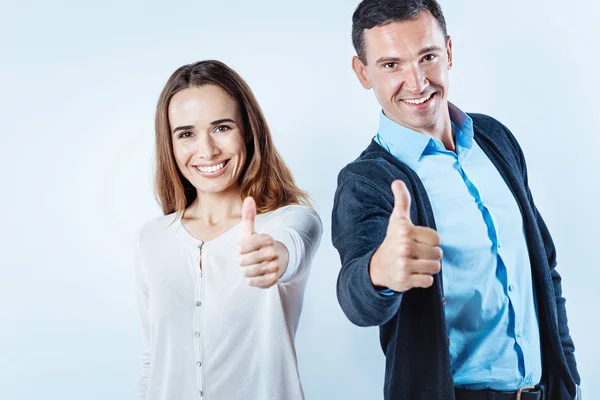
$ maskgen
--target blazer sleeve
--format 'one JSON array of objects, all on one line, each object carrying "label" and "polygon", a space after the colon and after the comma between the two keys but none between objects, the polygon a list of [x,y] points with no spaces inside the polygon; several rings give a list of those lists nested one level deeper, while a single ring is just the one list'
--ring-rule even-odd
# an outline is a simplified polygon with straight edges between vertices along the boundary
[{"label": "blazer sleeve", "polygon": [[393,206],[393,196],[391,190],[387,193],[373,185],[364,177],[355,175],[348,179],[343,178],[345,174],[342,170],[334,200],[332,216],[332,241],[340,256],[342,266],[337,281],[337,297],[342,310],[350,321],[359,326],[380,326],[389,321],[399,309],[402,297],[401,293],[392,292],[386,294],[372,284],[369,273],[370,259],[384,240]]},{"label": "blazer sleeve", "polygon": [[141,353],[141,364],[140,373],[137,384],[136,400],[145,400],[147,396],[148,385],[150,377],[151,367],[151,354],[149,345],[150,335],[150,330],[148,312],[148,301],[149,299],[147,282],[145,274],[139,240],[135,244],[134,266],[135,268],[136,292],[137,303],[143,336],[143,343]]}]

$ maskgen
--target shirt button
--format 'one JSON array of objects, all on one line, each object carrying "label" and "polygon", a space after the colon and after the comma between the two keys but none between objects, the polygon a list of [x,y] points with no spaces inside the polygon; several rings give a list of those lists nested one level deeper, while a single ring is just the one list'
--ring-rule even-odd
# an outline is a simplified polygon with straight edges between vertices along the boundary
[{"label": "shirt button", "polygon": [[203,392],[201,391],[199,391],[198,394],[201,398],[203,396]]},{"label": "shirt button", "polygon": [[445,305],[446,305],[447,301],[445,296],[443,297],[442,298],[442,304]]},{"label": "shirt button", "polygon": [[516,333],[516,337],[519,338],[523,337],[522,336],[522,333],[519,329]]},{"label": "shirt button", "polygon": [[201,301],[197,301],[196,303],[196,307],[200,307],[201,305]]},{"label": "shirt button", "polygon": [[196,363],[198,367],[201,367],[202,363],[199,361]]},{"label": "shirt button", "polygon": [[196,338],[200,337],[200,332],[195,332],[195,334],[194,334]]},{"label": "shirt button", "polygon": [[514,290],[514,286],[512,284],[508,286],[508,290],[512,292]]}]

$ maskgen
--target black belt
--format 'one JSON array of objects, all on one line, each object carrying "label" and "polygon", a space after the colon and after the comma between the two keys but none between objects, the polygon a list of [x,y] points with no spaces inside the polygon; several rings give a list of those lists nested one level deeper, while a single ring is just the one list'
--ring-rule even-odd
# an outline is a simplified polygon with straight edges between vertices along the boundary
[{"label": "black belt", "polygon": [[545,400],[543,389],[539,387],[534,387],[536,388],[526,389],[522,388],[517,391],[508,392],[506,391],[482,390],[471,390],[455,388],[455,399],[458,400]]}]

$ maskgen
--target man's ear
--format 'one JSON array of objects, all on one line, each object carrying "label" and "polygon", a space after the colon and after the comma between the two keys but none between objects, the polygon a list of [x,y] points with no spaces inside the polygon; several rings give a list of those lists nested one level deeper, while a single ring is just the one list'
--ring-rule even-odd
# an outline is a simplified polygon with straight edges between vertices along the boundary
[{"label": "man's ear", "polygon": [[452,63],[452,41],[450,36],[448,36],[447,41],[447,47],[448,65],[448,69],[451,69],[453,64]]},{"label": "man's ear", "polygon": [[359,81],[364,88],[368,90],[372,88],[372,86],[370,82],[367,74],[366,67],[358,57],[357,55],[352,58],[352,67]]}]

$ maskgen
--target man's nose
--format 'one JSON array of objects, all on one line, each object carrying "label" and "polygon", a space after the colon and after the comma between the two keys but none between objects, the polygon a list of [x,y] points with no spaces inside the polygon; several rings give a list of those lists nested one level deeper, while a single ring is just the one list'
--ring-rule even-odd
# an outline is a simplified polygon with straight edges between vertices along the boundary
[{"label": "man's nose", "polygon": [[405,72],[405,90],[414,94],[418,94],[422,93],[428,87],[429,83],[423,70],[420,65],[411,64]]}]

